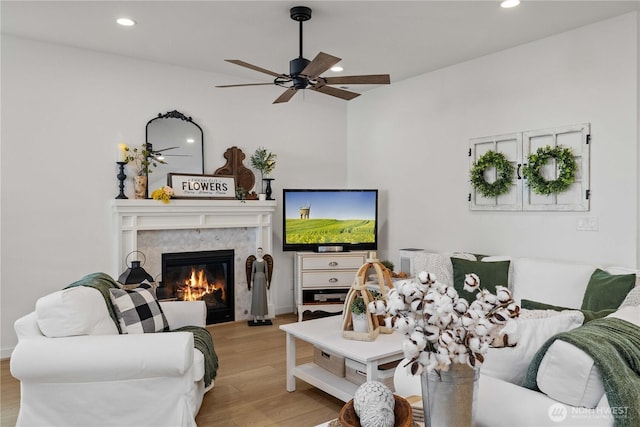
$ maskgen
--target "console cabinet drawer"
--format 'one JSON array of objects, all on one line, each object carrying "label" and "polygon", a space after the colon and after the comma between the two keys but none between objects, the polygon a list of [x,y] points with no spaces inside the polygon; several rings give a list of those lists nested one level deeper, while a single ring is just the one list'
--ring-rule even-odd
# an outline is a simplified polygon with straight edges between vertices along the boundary
[{"label": "console cabinet drawer", "polygon": [[316,256],[303,257],[302,262],[302,270],[324,270],[353,269],[357,270],[363,265],[365,260],[363,256],[353,255],[355,256],[334,256],[314,257]]},{"label": "console cabinet drawer", "polygon": [[352,271],[324,271],[320,272],[302,272],[302,288],[315,287],[350,287],[354,280],[356,274]]},{"label": "console cabinet drawer", "polygon": [[[360,268],[366,261],[371,253],[363,251],[351,251],[353,252],[332,253],[297,252],[295,257],[294,272],[295,300],[299,321],[303,321],[303,312],[308,311],[322,311],[336,313],[342,311],[346,294],[354,282],[356,274]],[[322,295],[328,295],[324,299]]]}]

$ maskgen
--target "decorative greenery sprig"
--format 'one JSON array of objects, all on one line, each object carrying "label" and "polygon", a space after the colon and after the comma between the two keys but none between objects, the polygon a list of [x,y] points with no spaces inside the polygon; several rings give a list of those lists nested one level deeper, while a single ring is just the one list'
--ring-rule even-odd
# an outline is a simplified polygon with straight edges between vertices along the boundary
[{"label": "decorative greenery sprig", "polygon": [[[473,165],[470,172],[470,181],[474,189],[483,196],[487,198],[495,197],[507,193],[511,186],[515,170],[514,166],[508,161],[504,154],[489,150],[478,159]],[[492,183],[487,182],[484,176],[484,171],[494,166],[498,175],[496,180]]]},{"label": "decorative greenery sprig", "polygon": [[126,157],[125,159],[127,163],[133,163],[137,176],[143,176],[152,172],[152,168],[158,167],[158,164],[164,164],[165,162],[153,156],[153,153],[147,150],[147,145],[143,144],[140,148],[136,147],[132,149],[125,147]]},{"label": "decorative greenery sprig", "polygon": [[[570,148],[559,146],[552,148],[548,145],[547,146],[538,148],[536,152],[528,155],[528,164],[523,167],[523,175],[528,181],[528,185],[536,194],[545,195],[566,191],[575,180],[575,174],[577,169],[577,165]],[[556,160],[558,171],[558,177],[554,180],[547,181],[541,174],[541,169],[552,158]]]},{"label": "decorative greenery sprig", "polygon": [[366,308],[364,303],[364,299],[361,297],[356,297],[352,302],[350,308],[352,313],[358,315],[362,314],[366,312]]},{"label": "decorative greenery sprig", "polygon": [[[261,179],[264,179],[264,175],[269,175],[275,168],[277,155],[267,150],[263,147],[259,147],[250,158],[251,166],[257,170],[261,172]],[[263,180],[261,183],[261,192],[263,192]]]}]

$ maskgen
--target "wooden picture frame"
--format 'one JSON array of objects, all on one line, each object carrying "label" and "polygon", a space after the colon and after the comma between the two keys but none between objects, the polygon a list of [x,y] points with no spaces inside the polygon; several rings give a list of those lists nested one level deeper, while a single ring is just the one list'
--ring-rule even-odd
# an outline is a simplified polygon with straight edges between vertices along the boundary
[{"label": "wooden picture frame", "polygon": [[228,199],[226,200],[236,199],[236,193],[235,178],[227,176],[196,174],[191,174],[169,173],[167,181],[169,186],[173,189],[174,193],[173,198],[180,199]]}]

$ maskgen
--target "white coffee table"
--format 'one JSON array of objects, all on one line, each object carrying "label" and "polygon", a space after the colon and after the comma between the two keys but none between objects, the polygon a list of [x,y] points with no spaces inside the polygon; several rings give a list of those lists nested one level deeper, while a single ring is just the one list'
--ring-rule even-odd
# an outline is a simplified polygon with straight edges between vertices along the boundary
[{"label": "white coffee table", "polygon": [[296,377],[328,393],[345,402],[352,398],[358,386],[345,378],[337,376],[314,363],[296,365],[296,339],[308,342],[321,349],[329,352],[361,363],[366,366],[367,381],[377,380],[378,365],[401,359],[403,358],[402,345],[403,336],[397,333],[389,334],[381,334],[372,342],[346,339],[342,337],[342,316],[332,316],[324,318],[283,325],[279,328],[286,332],[286,368],[287,374],[286,383],[287,391],[291,392],[295,391],[296,383]]}]

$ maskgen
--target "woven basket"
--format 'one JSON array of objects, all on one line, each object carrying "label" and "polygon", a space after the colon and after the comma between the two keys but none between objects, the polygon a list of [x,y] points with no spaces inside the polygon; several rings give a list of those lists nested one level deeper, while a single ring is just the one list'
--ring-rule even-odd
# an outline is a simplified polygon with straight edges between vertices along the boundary
[{"label": "woven basket", "polygon": [[[412,424],[412,408],[408,401],[402,397],[394,395],[395,403],[394,411],[395,419],[395,427],[410,427]],[[359,419],[355,412],[353,404],[353,399],[352,399],[344,405],[339,414],[339,422],[345,427],[361,427]]]}]

